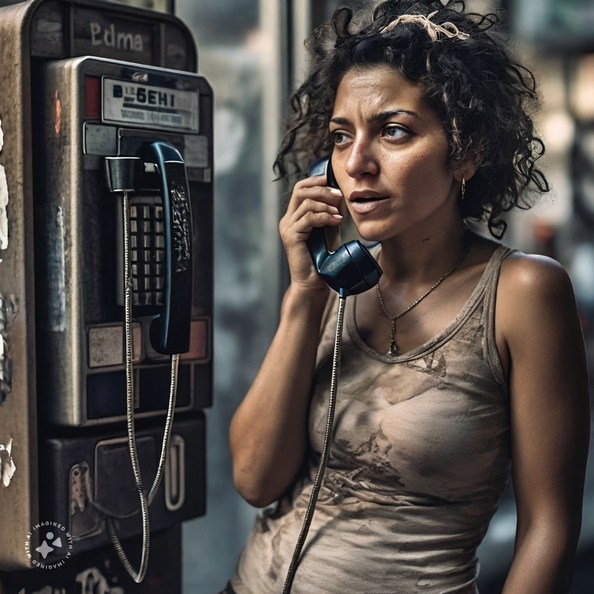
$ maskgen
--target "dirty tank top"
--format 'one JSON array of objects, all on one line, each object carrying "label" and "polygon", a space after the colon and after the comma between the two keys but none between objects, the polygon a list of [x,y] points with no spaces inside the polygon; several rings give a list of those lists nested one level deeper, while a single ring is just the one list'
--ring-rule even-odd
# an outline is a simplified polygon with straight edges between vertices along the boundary
[{"label": "dirty tank top", "polygon": [[[309,533],[291,590],[292,594],[475,593],[478,570],[477,550],[507,483],[510,455],[510,434],[508,393],[494,335],[495,296],[501,262],[513,251],[500,245],[494,252],[480,280],[460,313],[440,334],[422,346],[397,357],[389,357],[370,348],[357,333],[354,314],[354,298],[347,299],[334,434],[329,462]],[[287,496],[259,514],[231,584],[238,594],[280,594],[308,502],[321,451],[325,427],[338,299],[326,318],[319,347],[309,423],[312,453],[307,474]]]}]

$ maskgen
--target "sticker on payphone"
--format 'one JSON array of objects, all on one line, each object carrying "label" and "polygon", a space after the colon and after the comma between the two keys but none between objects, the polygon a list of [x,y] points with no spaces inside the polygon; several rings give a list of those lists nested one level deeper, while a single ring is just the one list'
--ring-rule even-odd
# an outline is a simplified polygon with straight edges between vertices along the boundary
[{"label": "sticker on payphone", "polygon": [[195,91],[181,90],[107,78],[103,78],[103,122],[120,123],[162,129],[198,132],[198,95]]}]

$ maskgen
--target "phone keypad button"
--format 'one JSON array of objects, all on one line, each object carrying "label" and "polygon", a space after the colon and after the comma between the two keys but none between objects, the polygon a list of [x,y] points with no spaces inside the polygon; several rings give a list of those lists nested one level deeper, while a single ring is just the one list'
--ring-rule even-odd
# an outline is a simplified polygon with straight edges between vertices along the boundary
[{"label": "phone keypad button", "polygon": [[161,205],[153,203],[145,204],[138,203],[130,207],[130,237],[133,284],[133,304],[137,306],[161,305],[164,301],[165,275],[165,242],[164,213]]}]

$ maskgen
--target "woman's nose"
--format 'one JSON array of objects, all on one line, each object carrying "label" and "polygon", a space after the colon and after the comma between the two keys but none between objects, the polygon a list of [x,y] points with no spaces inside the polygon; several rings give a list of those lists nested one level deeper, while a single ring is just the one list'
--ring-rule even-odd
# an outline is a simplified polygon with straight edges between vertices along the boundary
[{"label": "woman's nose", "polygon": [[352,144],[350,153],[347,159],[345,169],[349,176],[355,178],[364,175],[375,175],[379,170],[378,163],[372,147],[370,143],[362,139],[356,139]]}]

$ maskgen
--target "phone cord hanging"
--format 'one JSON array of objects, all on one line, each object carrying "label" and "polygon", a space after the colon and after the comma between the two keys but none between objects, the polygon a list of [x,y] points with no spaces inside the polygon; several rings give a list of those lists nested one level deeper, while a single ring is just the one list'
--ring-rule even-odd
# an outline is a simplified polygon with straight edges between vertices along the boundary
[{"label": "phone cord hanging", "polygon": [[311,523],[329,457],[337,395],[338,378],[340,363],[343,326],[346,296],[341,293],[339,297],[338,309],[332,367],[330,390],[326,424],[323,444],[320,461],[302,525],[288,570],[283,589],[283,594],[289,594],[291,589],[301,554]]},{"label": "phone cord hanging", "polygon": [[124,262],[125,308],[125,356],[126,378],[126,412],[129,452],[137,491],[139,496],[142,527],[141,561],[138,571],[134,569],[125,552],[120,541],[113,519],[113,514],[107,514],[106,521],[107,532],[120,560],[132,579],[138,584],[145,578],[148,562],[150,539],[150,532],[148,508],[161,483],[168,450],[176,400],[179,357],[177,354],[172,355],[171,362],[170,391],[160,457],[155,478],[147,496],[144,492],[136,443],[134,420],[134,386],[132,361],[133,357],[132,314],[132,285],[130,271],[129,232],[129,208],[128,191],[123,191]]}]

